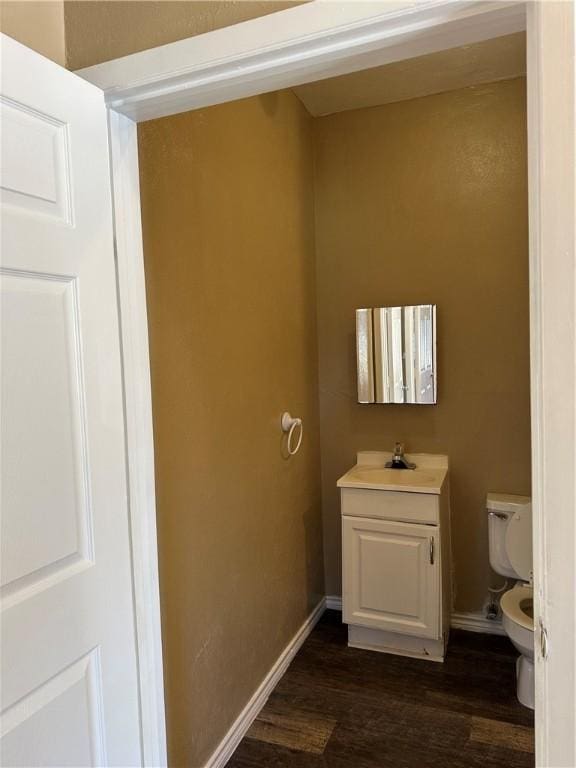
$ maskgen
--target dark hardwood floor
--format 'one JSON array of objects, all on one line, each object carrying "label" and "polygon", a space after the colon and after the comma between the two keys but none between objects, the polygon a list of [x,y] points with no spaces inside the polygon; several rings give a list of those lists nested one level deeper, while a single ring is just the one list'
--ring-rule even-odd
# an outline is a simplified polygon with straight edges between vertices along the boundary
[{"label": "dark hardwood floor", "polygon": [[412,768],[525,768],[534,766],[533,713],[518,703],[515,694],[515,662],[517,654],[506,637],[452,631],[447,657],[444,664],[348,648],[346,627],[342,625],[340,612],[327,611],[297,655],[260,714],[228,763],[228,768]]}]

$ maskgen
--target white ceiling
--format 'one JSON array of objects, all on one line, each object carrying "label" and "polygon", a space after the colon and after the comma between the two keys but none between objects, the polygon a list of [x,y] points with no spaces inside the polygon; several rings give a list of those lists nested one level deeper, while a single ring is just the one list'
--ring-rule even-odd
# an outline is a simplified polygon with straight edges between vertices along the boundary
[{"label": "white ceiling", "polygon": [[526,73],[526,53],[525,32],[520,32],[448,50],[438,52],[300,86],[293,89],[311,115],[318,116],[406,100],[479,84],[521,76]]}]

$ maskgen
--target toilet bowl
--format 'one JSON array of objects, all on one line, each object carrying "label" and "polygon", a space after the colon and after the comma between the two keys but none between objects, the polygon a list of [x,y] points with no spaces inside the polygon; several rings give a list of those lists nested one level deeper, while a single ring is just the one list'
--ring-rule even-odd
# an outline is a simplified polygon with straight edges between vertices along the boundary
[{"label": "toilet bowl", "polygon": [[519,702],[534,710],[534,629],[533,606],[533,587],[523,584],[517,584],[514,588],[504,593],[500,603],[502,612],[504,629],[515,647],[521,655],[518,659],[516,667],[517,681],[517,695]]},{"label": "toilet bowl", "polygon": [[489,518],[489,549],[491,566],[497,573],[516,580],[515,586],[503,594],[500,603],[503,619],[503,627],[513,644],[520,654],[516,665],[517,687],[517,697],[521,704],[534,710],[534,634],[532,568],[532,526],[530,498],[505,494],[488,494],[487,507]]}]

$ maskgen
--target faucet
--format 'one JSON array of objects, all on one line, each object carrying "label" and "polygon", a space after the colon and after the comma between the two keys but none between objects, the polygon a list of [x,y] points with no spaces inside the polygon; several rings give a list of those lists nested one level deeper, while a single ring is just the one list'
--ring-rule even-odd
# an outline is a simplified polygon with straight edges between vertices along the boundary
[{"label": "faucet", "polygon": [[404,445],[396,441],[392,460],[386,463],[386,468],[401,469],[416,469],[416,464],[408,461],[404,455]]}]

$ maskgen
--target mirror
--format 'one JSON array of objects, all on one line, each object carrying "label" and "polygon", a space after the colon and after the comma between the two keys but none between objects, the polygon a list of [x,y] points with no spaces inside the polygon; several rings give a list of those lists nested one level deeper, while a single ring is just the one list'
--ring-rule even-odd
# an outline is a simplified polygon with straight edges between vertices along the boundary
[{"label": "mirror", "polygon": [[429,304],[413,306],[356,309],[357,366],[358,380],[358,402],[364,403],[435,404],[437,399],[436,372],[436,305]]}]

